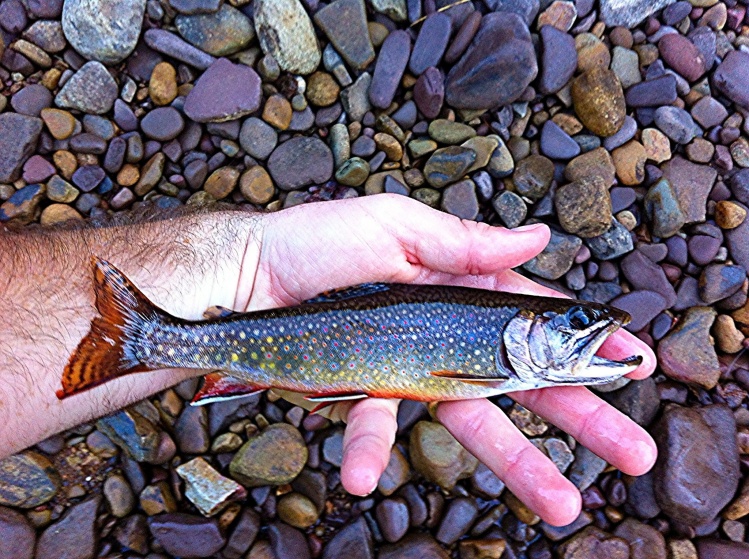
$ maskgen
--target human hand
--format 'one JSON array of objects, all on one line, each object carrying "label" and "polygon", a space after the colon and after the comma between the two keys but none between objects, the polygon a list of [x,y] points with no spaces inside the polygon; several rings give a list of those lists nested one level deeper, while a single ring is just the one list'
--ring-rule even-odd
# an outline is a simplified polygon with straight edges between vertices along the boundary
[{"label": "human hand", "polygon": [[[241,309],[252,310],[292,305],[328,289],[366,282],[388,282],[449,284],[543,295],[560,295],[510,270],[537,255],[549,241],[549,229],[542,225],[510,230],[465,221],[433,210],[413,200],[395,195],[383,195],[367,198],[300,206],[264,217],[243,265],[243,270],[255,270],[254,276],[241,279],[236,305]],[[554,464],[523,436],[497,406],[484,399],[440,403],[437,418],[467,449],[492,469],[514,494],[551,525],[564,525],[573,521],[581,510],[581,497],[575,486],[560,473]],[[516,401],[572,435],[578,441],[627,474],[640,475],[651,469],[656,457],[656,447],[647,432],[584,387],[556,387],[510,394]],[[398,401],[370,398],[344,408],[348,412],[341,477],[344,487],[355,495],[371,494],[388,462],[397,427],[396,421]],[[643,363],[630,377],[642,379],[655,369],[655,358],[650,348],[629,333],[620,330],[608,339],[600,352],[607,357],[617,359],[636,354],[643,356]]]}]

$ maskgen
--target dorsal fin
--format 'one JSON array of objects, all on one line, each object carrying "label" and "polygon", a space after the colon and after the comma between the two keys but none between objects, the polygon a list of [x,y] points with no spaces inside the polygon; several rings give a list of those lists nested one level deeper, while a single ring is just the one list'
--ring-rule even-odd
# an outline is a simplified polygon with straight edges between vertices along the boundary
[{"label": "dorsal fin", "polygon": [[358,285],[336,289],[326,291],[312,298],[303,302],[309,304],[316,303],[330,303],[353,298],[360,297],[389,290],[389,285],[384,283],[366,283]]}]

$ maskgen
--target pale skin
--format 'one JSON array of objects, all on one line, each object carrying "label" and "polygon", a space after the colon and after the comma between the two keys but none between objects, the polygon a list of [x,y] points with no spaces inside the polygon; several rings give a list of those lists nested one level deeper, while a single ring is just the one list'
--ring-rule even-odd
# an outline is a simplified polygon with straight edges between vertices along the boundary
[{"label": "pale skin", "polygon": [[[199,319],[207,307],[217,305],[240,311],[292,305],[327,289],[367,282],[400,282],[451,284],[544,295],[560,295],[510,270],[538,254],[549,240],[549,229],[543,225],[513,231],[458,219],[401,196],[385,195],[301,206],[270,215],[229,211],[196,214],[145,223],[41,232],[25,230],[15,233],[0,229],[0,399],[0,458],[15,453],[53,434],[128,405],[197,374],[193,371],[171,369],[123,377],[61,402],[55,397],[63,368],[95,315],[90,258],[95,255],[113,262],[158,306],[182,318]],[[435,415],[462,444],[504,480],[510,490],[548,523],[561,526],[572,522],[581,510],[581,496],[575,487],[519,432],[501,410],[486,399],[440,403]],[[510,394],[515,400],[562,429],[623,472],[638,476],[650,470],[657,456],[654,441],[640,427],[584,387],[559,387]],[[369,399],[340,409],[347,418],[341,480],[351,494],[366,495],[373,491],[388,462],[396,431],[397,400]],[[648,347],[632,335],[620,330],[605,343],[600,354],[617,359],[636,354],[645,358],[631,378],[643,379],[655,369],[655,357]]]}]

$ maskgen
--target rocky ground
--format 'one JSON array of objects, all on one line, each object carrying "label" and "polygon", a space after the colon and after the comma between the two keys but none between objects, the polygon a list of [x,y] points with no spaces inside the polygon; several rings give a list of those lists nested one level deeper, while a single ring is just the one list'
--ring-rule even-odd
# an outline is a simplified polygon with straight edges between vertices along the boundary
[{"label": "rocky ground", "polygon": [[634,315],[629,329],[657,350],[661,366],[652,379],[609,386],[601,395],[655,435],[661,455],[653,472],[635,479],[621,474],[567,436],[504,397],[496,402],[583,492],[584,511],[573,525],[554,529],[533,515],[416,403],[402,404],[399,437],[386,473],[371,498],[353,498],[340,488],[341,428],[270,395],[198,408],[185,405],[197,388],[193,380],[90,425],[81,426],[0,462],[0,550],[1,559],[124,557],[323,558],[517,558],[708,559],[749,557],[745,531],[749,510],[749,410],[747,270],[749,261],[749,22],[746,0],[460,0],[167,0],[0,0],[0,222],[12,225],[90,218],[151,203],[164,208],[222,200],[273,211],[302,203],[390,192],[406,195],[463,218],[512,227],[539,220],[553,225],[550,247],[523,267],[528,276],[579,298],[612,303]]}]

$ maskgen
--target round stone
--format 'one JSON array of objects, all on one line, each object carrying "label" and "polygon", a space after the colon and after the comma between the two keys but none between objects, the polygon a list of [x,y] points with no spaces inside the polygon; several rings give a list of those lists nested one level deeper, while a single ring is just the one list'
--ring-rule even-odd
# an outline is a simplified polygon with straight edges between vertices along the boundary
[{"label": "round stone", "polygon": [[184,128],[184,120],[179,112],[174,107],[159,107],[147,113],[140,123],[142,131],[148,138],[159,141],[164,142],[174,139],[181,133]]},{"label": "round stone", "polygon": [[140,33],[146,6],[146,0],[137,0],[113,3],[107,0],[66,0],[63,4],[62,25],[65,36],[75,50],[85,58],[110,65],[117,64],[122,61],[135,49]]},{"label": "round stone", "polygon": [[261,487],[267,485],[281,485],[292,482],[302,470],[308,458],[307,448],[298,430],[291,425],[283,423],[271,425],[249,439],[236,453],[229,466],[229,470],[232,477],[247,487]]},{"label": "round stone", "polygon": [[446,490],[452,490],[458,481],[471,476],[478,464],[478,460],[474,457],[440,424],[429,421],[420,421],[413,427],[410,437],[409,451],[412,463],[415,469],[428,480],[436,483]]},{"label": "round stone", "polygon": [[268,203],[273,197],[275,190],[273,183],[267,171],[261,165],[256,165],[243,173],[240,178],[240,190],[245,199],[254,204],[260,205]]},{"label": "round stone", "polygon": [[658,43],[658,49],[664,61],[688,81],[691,82],[698,80],[706,71],[706,66],[705,61],[701,53],[694,43],[684,36],[678,33],[671,33],[663,36]]},{"label": "round stone", "polygon": [[278,146],[269,157],[267,166],[268,170],[276,185],[283,190],[292,190],[313,184],[322,184],[329,180],[333,173],[333,158],[332,153],[326,144],[316,137],[309,137],[301,136],[292,138]]},{"label": "round stone", "polygon": [[615,149],[611,154],[614,165],[616,169],[616,174],[622,184],[631,186],[641,184],[645,177],[645,164],[647,159],[647,155],[644,146],[635,140],[632,140],[620,147]]},{"label": "round stone", "polygon": [[254,112],[260,107],[261,99],[261,79],[253,69],[241,64],[235,64],[224,58],[219,58],[203,73],[185,99],[184,112],[191,119],[197,122],[223,122],[237,119]]},{"label": "round stone", "polygon": [[244,122],[240,131],[239,140],[241,147],[251,156],[257,159],[264,160],[270,155],[277,145],[278,139],[276,131],[261,119],[254,117],[250,117]]},{"label": "round stone", "polygon": [[593,133],[605,137],[615,134],[625,122],[626,108],[623,91],[618,78],[614,72],[604,68],[596,67],[586,72],[573,80],[571,92],[575,111],[583,124]]},{"label": "round stone", "polygon": [[470,138],[476,135],[475,129],[465,124],[444,119],[438,119],[431,122],[428,129],[429,136],[437,142],[450,145],[460,144]]},{"label": "round stone", "polygon": [[326,107],[335,103],[340,92],[340,87],[332,76],[325,72],[318,71],[312,74],[308,80],[306,92],[306,97],[313,106]]},{"label": "round stone", "polygon": [[432,186],[436,188],[441,188],[458,180],[463,177],[467,170],[472,166],[476,159],[476,152],[468,148],[457,146],[452,146],[436,150],[427,161],[424,168],[424,173],[426,181]]},{"label": "round stone", "polygon": [[50,108],[46,108],[42,110],[40,115],[50,133],[55,139],[62,140],[69,138],[75,130],[76,120],[70,112],[58,109]]},{"label": "round stone", "polygon": [[262,115],[262,119],[279,130],[284,130],[288,129],[291,123],[293,115],[293,111],[290,103],[286,98],[281,95],[276,94],[270,96],[267,100],[264,107]]},{"label": "round stone", "polygon": [[555,197],[555,204],[560,225],[566,231],[584,238],[594,237],[602,234],[607,231],[611,223],[611,202],[607,185],[601,177],[593,175],[585,179],[578,180],[558,188]]},{"label": "round stone", "polygon": [[689,113],[683,109],[673,106],[664,106],[659,108],[655,111],[654,118],[655,124],[665,135],[678,144],[688,144],[695,136],[699,132],[699,128],[694,121]]},{"label": "round stone", "polygon": [[338,170],[335,175],[336,180],[341,184],[349,186],[360,186],[366,181],[370,173],[370,165],[367,161],[357,157],[353,157],[344,162]]},{"label": "round stone", "polygon": [[544,156],[536,155],[531,155],[517,163],[512,179],[518,194],[529,199],[534,202],[540,200],[549,190],[554,174],[554,165],[552,161]]},{"label": "round stone", "polygon": [[178,91],[176,70],[169,62],[161,62],[155,66],[150,78],[149,85],[149,95],[153,101],[158,106],[163,106],[168,105],[177,97]]},{"label": "round stone", "polygon": [[730,201],[720,201],[716,203],[715,210],[715,216],[716,224],[722,229],[733,229],[739,226],[745,221],[747,214],[747,210],[737,203]]},{"label": "round stone", "polygon": [[280,519],[286,523],[297,528],[304,529],[308,528],[317,522],[319,514],[316,506],[309,498],[299,493],[293,492],[283,496],[278,502],[277,507],[277,512]]},{"label": "round stone", "polygon": [[240,173],[238,170],[232,167],[221,167],[213,172],[206,180],[203,187],[204,191],[210,194],[214,199],[219,200],[226,198],[235,188],[239,179]]}]

